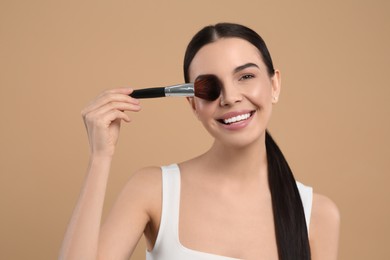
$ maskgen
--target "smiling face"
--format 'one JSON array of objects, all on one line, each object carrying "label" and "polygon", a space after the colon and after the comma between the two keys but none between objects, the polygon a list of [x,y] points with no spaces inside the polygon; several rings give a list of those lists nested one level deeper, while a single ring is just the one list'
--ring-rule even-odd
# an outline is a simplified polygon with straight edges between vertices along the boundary
[{"label": "smiling face", "polygon": [[196,115],[211,135],[215,138],[217,142],[221,142],[227,145],[244,146],[254,142],[264,142],[265,131],[268,124],[272,109],[272,104],[276,102],[280,91],[280,72],[276,70],[274,75],[270,76],[257,48],[245,40],[238,38],[222,38],[202,47],[194,57],[190,65],[189,70],[190,81],[193,81],[200,76],[207,74],[211,74],[217,76],[221,82],[222,88],[220,97],[214,101],[208,101],[198,98],[189,98],[190,103]]}]

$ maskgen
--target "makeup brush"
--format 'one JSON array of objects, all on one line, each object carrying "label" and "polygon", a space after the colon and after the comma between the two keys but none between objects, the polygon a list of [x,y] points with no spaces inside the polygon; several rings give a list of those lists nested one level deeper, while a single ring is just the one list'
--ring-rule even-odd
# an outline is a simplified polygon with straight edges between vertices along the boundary
[{"label": "makeup brush", "polygon": [[218,78],[214,75],[201,75],[196,79],[194,83],[189,83],[181,84],[165,87],[161,87],[140,89],[134,90],[130,95],[131,97],[138,98],[153,98],[175,96],[190,97],[195,96],[209,101],[213,101],[217,99],[220,95],[221,89],[221,84]]}]

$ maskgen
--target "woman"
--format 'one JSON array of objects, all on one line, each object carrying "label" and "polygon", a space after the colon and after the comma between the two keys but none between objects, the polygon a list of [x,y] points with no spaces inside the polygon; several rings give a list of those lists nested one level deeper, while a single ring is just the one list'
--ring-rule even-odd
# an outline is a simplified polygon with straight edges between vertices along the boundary
[{"label": "woman", "polygon": [[83,111],[91,149],[90,161],[87,176],[77,205],[68,228],[61,251],[60,259],[129,259],[140,237],[144,234],[147,242],[147,259],[184,259],[188,260],[197,259],[336,259],[339,228],[339,214],[336,206],[326,197],[312,193],[312,189],[296,182],[281,152],[266,130],[271,115],[272,107],[279,99],[281,85],[280,71],[274,69],[267,47],[259,35],[250,29],[240,25],[224,23],[206,27],[196,34],[188,46],[184,61],[184,74],[186,82],[192,82],[201,75],[210,74],[217,76],[222,85],[221,96],[215,101],[207,101],[196,97],[187,99],[194,113],[215,140],[210,149],[200,156],[181,163],[159,168],[145,168],[134,174],[123,189],[105,223],[100,228],[100,223],[107,181],[121,123],[132,121],[126,111],[137,112],[141,109],[139,101],[128,96],[133,89],[114,89],[103,93],[90,103]]}]

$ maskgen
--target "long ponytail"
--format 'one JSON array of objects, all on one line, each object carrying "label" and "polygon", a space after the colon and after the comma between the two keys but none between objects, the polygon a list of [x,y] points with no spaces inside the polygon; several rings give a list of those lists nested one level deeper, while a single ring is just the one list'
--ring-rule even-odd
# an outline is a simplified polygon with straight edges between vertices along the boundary
[{"label": "long ponytail", "polygon": [[303,206],[295,180],[291,170],[286,160],[278,146],[267,130],[266,135],[266,144],[268,167],[268,178],[272,201],[275,228],[279,259],[286,260],[311,260],[310,247],[308,239],[308,235]]}]

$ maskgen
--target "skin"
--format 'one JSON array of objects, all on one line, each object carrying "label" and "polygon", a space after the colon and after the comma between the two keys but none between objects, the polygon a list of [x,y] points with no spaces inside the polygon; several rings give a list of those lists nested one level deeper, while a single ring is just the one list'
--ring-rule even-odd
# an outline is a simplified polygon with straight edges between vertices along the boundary
[{"label": "skin", "polygon": [[[278,259],[275,238],[270,192],[268,187],[265,142],[265,133],[272,111],[272,107],[278,100],[281,85],[280,72],[276,71],[272,77],[268,75],[266,68],[257,49],[246,41],[236,38],[225,38],[204,46],[195,56],[190,67],[190,77],[192,82],[201,74],[215,74],[221,81],[223,86],[220,98],[212,102],[196,98],[188,98],[188,102],[197,118],[214,138],[214,143],[208,151],[197,157],[179,164],[181,171],[181,185],[179,239],[183,246],[194,250],[243,259]],[[103,93],[91,102],[82,112],[89,138],[91,150],[90,162],[84,185],[66,234],[59,259],[129,259],[142,234],[146,236],[148,250],[152,250],[158,233],[161,214],[161,169],[156,167],[142,169],[134,174],[123,189],[105,222],[100,229],[100,222],[107,181],[121,123],[131,121],[127,112],[138,112],[141,108],[138,101],[128,96],[132,89],[114,89]],[[314,260],[328,259],[337,259],[337,250],[339,231],[339,212],[334,203],[325,196],[314,194],[309,237]],[[228,126],[220,122],[221,119],[249,112],[250,118],[240,123]]]}]

